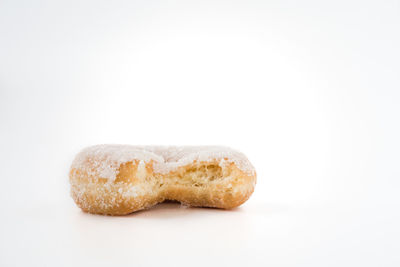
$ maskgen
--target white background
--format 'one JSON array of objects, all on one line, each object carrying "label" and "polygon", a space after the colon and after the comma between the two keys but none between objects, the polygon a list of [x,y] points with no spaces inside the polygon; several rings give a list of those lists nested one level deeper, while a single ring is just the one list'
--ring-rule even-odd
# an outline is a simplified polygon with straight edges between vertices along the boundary
[{"label": "white background", "polygon": [[[399,266],[400,140],[400,1],[54,1],[1,1],[0,8],[0,266],[374,266]],[[182,145],[227,145],[244,152],[256,168],[259,177],[256,191],[247,203],[231,211],[182,207],[178,204],[163,204],[149,210],[122,217],[108,217],[83,214],[69,197],[68,170],[74,155],[83,147],[99,143]]]}]

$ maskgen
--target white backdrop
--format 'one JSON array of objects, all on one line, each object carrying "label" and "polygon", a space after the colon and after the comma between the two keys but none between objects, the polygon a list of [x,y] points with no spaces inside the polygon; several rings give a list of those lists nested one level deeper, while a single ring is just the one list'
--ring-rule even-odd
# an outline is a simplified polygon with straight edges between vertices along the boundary
[{"label": "white backdrop", "polygon": [[[0,266],[13,266],[222,266],[399,266],[400,140],[400,1],[70,1],[4,1],[0,3],[0,178]],[[231,211],[182,207],[178,204],[162,204],[150,210],[123,217],[106,217],[83,214],[69,196],[68,169],[75,154],[83,147],[100,143],[183,145],[226,145],[245,152],[259,173],[255,194],[241,207]]]}]

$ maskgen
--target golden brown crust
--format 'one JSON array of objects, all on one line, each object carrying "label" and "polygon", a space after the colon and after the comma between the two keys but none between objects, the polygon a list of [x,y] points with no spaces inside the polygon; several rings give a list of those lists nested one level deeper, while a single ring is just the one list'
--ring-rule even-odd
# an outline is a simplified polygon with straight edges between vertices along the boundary
[{"label": "golden brown crust", "polygon": [[157,173],[153,171],[153,161],[146,163],[139,160],[136,160],[120,164],[115,180],[105,179],[98,176],[97,172],[93,171],[97,166],[91,161],[86,161],[86,168],[80,169],[72,168],[70,172],[71,194],[73,199],[83,211],[91,213],[113,215],[122,215],[148,208],[165,200],[175,200],[190,206],[209,207],[228,209],[236,207],[244,203],[253,193],[256,180],[256,174],[250,174],[241,170],[233,163],[220,164],[218,160],[202,162],[194,161],[190,164],[179,167],[175,170],[165,174]]}]

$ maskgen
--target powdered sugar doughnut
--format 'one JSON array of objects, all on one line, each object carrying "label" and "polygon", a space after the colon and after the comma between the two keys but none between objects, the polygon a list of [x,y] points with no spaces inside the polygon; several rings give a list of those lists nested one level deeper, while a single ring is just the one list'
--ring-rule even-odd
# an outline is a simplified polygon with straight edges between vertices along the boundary
[{"label": "powdered sugar doughnut", "polygon": [[165,200],[175,200],[190,206],[196,206],[222,208],[227,209],[237,207],[246,201],[254,190],[256,182],[256,174],[254,168],[243,154],[229,148],[216,146],[193,147],[109,145],[96,145],[84,149],[77,155],[72,164],[70,172],[71,194],[78,206],[85,212],[112,215],[122,215],[150,207]]}]

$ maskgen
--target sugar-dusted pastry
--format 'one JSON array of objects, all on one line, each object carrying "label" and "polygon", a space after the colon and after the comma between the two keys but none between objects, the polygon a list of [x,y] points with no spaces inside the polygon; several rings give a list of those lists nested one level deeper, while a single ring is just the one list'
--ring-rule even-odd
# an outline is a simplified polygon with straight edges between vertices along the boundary
[{"label": "sugar-dusted pastry", "polygon": [[77,155],[72,164],[70,172],[71,194],[73,199],[83,211],[91,213],[113,215],[122,215],[148,208],[165,200],[175,200],[190,206],[223,208],[228,209],[236,207],[245,202],[253,192],[256,182],[256,173],[253,166],[243,154],[229,148],[216,146],[177,147],[114,145],[96,145],[84,149]]}]

